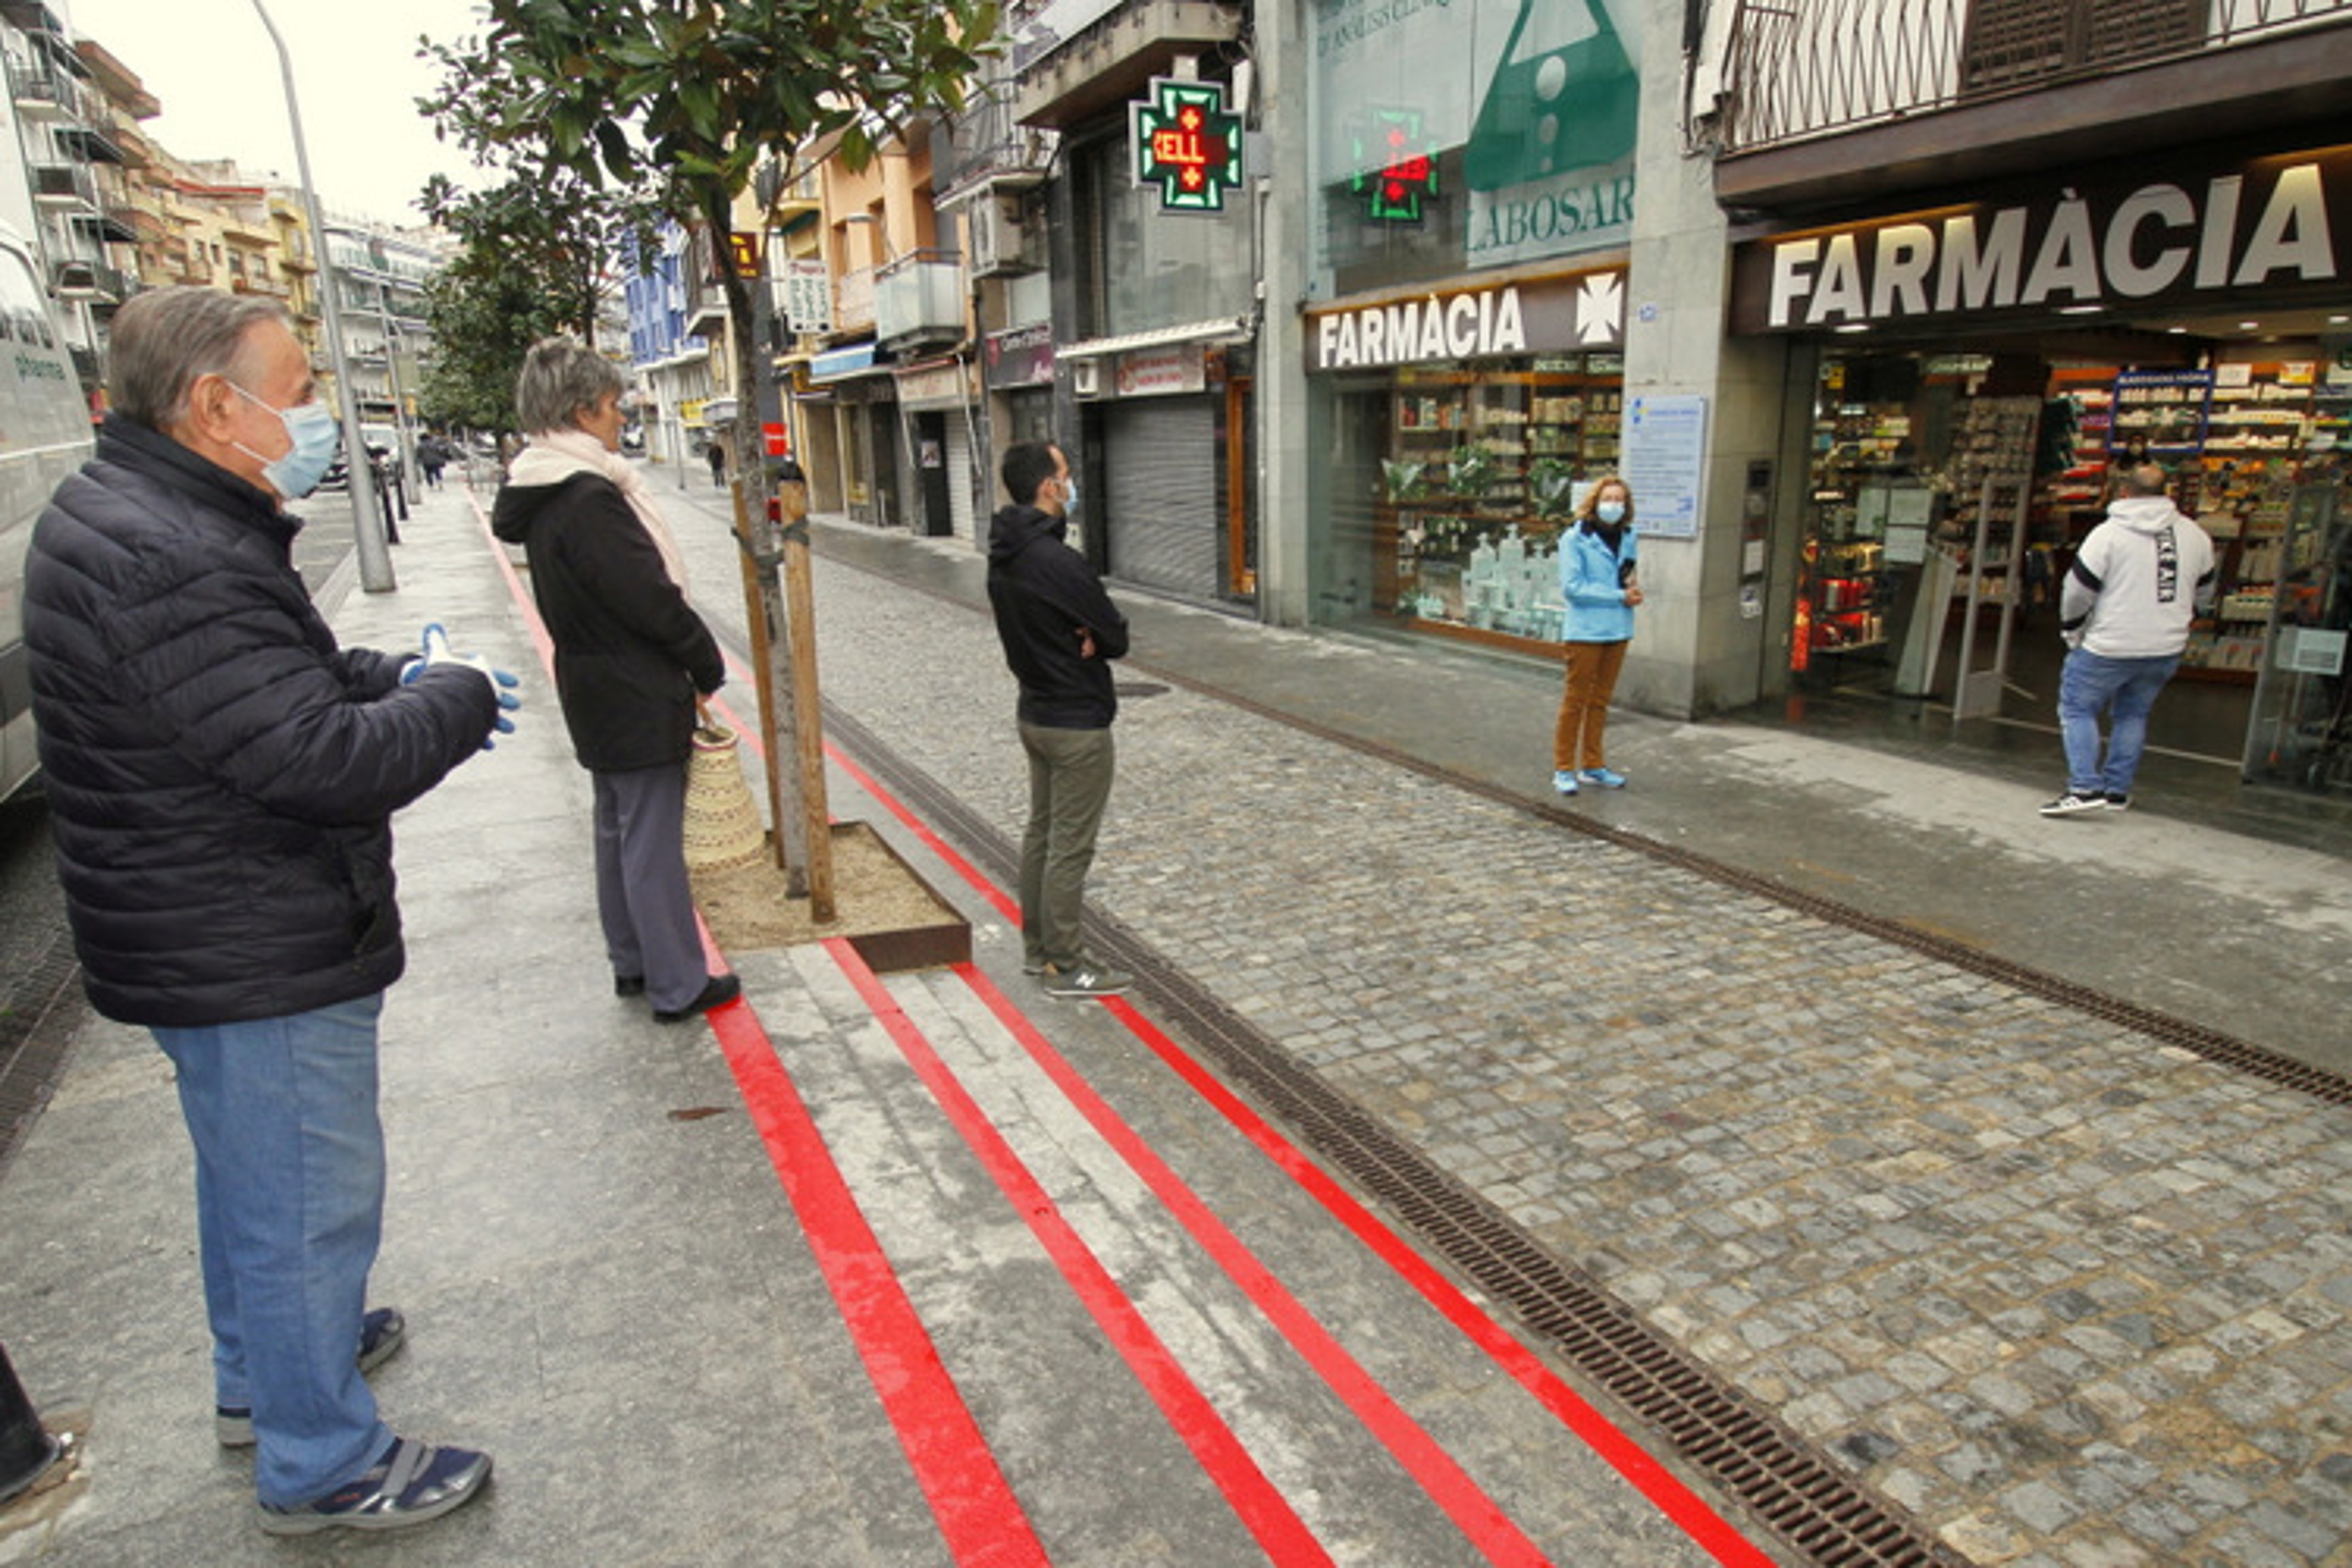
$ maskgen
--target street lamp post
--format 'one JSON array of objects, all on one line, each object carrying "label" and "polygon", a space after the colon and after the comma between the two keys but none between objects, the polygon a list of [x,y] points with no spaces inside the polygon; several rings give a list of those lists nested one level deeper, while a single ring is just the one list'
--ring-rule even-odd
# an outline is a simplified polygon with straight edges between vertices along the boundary
[{"label": "street lamp post", "polygon": [[[373,478],[360,429],[354,389],[347,363],[338,292],[330,267],[322,267],[322,297],[346,456],[346,469],[362,586],[368,593],[392,592],[396,586],[384,527],[378,507]],[[324,263],[327,229],[310,167],[290,54],[262,0],[252,1],[278,54],[304,201],[310,229]]]}]

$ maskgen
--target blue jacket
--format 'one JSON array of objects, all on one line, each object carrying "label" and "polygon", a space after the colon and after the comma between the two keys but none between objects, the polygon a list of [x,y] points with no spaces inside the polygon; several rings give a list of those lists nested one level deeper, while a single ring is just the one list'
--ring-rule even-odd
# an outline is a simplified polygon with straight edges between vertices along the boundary
[{"label": "blue jacket", "polygon": [[471,668],[436,668],[400,686],[401,656],[338,647],[291,564],[289,548],[299,524],[268,494],[161,434],[118,415],[109,417],[91,463],[64,481],[36,527],[26,567],[25,623],[33,698],[61,883],[90,1002],[106,1017],[142,1026],[207,1026],[309,1012],[383,990],[404,966],[388,818],[481,749],[499,710],[492,686]]},{"label": "blue jacket", "polygon": [[1562,533],[1558,550],[1560,586],[1566,608],[1561,635],[1562,641],[1607,643],[1629,640],[1633,632],[1633,608],[1625,603],[1623,574],[1636,560],[1636,531],[1631,524],[1624,526],[1618,549],[1613,551],[1599,533],[1581,521]]}]

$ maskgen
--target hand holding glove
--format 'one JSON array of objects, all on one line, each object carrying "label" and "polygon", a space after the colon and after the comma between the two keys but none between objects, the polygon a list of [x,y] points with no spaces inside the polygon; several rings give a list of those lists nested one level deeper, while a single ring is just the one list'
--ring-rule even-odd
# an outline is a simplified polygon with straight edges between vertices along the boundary
[{"label": "hand holding glove", "polygon": [[[402,684],[412,684],[421,670],[437,666],[456,665],[473,669],[490,681],[500,710],[494,722],[498,733],[514,733],[514,722],[504,715],[520,709],[520,699],[514,689],[520,683],[515,674],[494,668],[483,655],[459,655],[453,650],[445,628],[436,622],[424,627],[421,658],[413,659],[403,668]],[[492,749],[495,737],[485,737],[484,750]]]}]

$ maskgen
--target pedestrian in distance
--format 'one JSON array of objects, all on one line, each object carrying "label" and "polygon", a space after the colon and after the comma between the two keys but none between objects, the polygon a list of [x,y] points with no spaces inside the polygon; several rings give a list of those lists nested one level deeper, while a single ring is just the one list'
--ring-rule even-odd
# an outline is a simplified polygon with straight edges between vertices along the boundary
[{"label": "pedestrian in distance", "polygon": [[442,474],[449,460],[450,455],[448,448],[437,435],[429,433],[419,441],[417,447],[417,461],[428,489],[439,489],[442,485]]},{"label": "pedestrian in distance", "polygon": [[727,452],[723,439],[714,436],[707,446],[705,454],[715,487],[724,488],[726,484]]},{"label": "pedestrian in distance", "polygon": [[1003,458],[1000,475],[1011,500],[992,521],[987,585],[999,640],[1019,688],[1016,727],[1028,763],[1030,805],[1023,844],[1020,887],[1025,969],[1056,997],[1118,994],[1131,979],[1087,954],[1081,931],[1084,889],[1115,772],[1116,692],[1108,662],[1126,656],[1129,626],[1086,557],[1065,540],[1079,489],[1062,450],[1050,443],[1015,444]]},{"label": "pedestrian in distance", "polygon": [[289,554],[300,521],[284,508],[312,491],[336,452],[336,428],[286,310],[264,298],[175,286],[139,294],[112,320],[110,413],[91,460],[60,485],[36,527],[26,577],[26,642],[59,873],[89,1001],[101,1016],[148,1028],[172,1062],[194,1150],[200,1257],[212,1337],[217,1441],[254,1448],[260,1527],[272,1534],[395,1529],[439,1517],[482,1492],[492,1471],[488,1455],[394,1436],[362,1375],[402,1347],[405,1325],[398,1311],[364,1306],[386,1195],[378,1099],[378,1025],[384,992],[404,967],[388,819],[511,726],[514,678],[456,653],[435,626],[418,655],[341,647],[312,605]]},{"label": "pedestrian in distance", "polygon": [[[2040,807],[2043,816],[2061,817],[2127,810],[2155,701],[2179,665],[2194,618],[2212,610],[2216,589],[2215,556],[2210,538],[2166,495],[2167,477],[2160,465],[2143,463],[2120,472],[2105,519],[2087,534],[2064,576],[2060,605],[2061,632],[2070,649],[2061,670],[2058,708],[2069,779],[2065,793]],[[2102,756],[2101,717],[2108,725]]]},{"label": "pedestrian in distance", "polygon": [[1564,613],[1562,626],[1565,686],[1555,722],[1553,788],[1561,795],[1576,795],[1581,786],[1622,789],[1627,776],[1606,764],[1604,742],[1607,713],[1633,629],[1633,610],[1644,601],[1637,578],[1633,499],[1623,479],[1610,474],[1594,484],[1580,503],[1557,550]]},{"label": "pedestrian in distance", "polygon": [[619,455],[624,378],[605,357],[568,338],[545,338],[528,351],[516,390],[517,412],[530,436],[493,507],[492,530],[500,540],[525,546],[535,598],[552,641],[559,700],[578,761],[593,776],[597,902],[616,995],[646,997],[657,1022],[677,1024],[737,998],[741,987],[735,974],[708,973],[684,853],[685,794],[698,700],[722,686],[725,668],[713,633],[688,603],[683,561],[638,468]]}]

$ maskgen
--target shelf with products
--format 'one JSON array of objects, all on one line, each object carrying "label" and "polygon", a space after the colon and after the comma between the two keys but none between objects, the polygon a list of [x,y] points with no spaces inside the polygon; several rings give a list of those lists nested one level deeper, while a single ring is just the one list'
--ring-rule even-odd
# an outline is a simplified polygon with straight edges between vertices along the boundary
[{"label": "shelf with products", "polygon": [[2204,678],[2243,682],[2254,679],[2271,620],[2299,465],[2286,456],[2209,450],[2190,510],[2214,542],[2216,583],[2212,614],[2194,630],[2183,656],[2183,669]]},{"label": "shelf with products", "polygon": [[1604,433],[1613,466],[1614,427],[1622,397],[1622,362],[1615,356],[1565,354],[1478,371],[1410,366],[1399,371],[1390,395],[1391,437],[1373,518],[1382,563],[1375,595],[1384,608],[1436,630],[1458,630],[1500,639],[1556,637],[1559,613],[1553,551],[1575,495],[1601,471],[1593,456]]},{"label": "shelf with products", "polygon": [[2156,458],[2190,456],[2200,450],[2207,438],[2207,424],[2213,378],[2212,371],[2123,371],[2115,379],[2109,433],[2110,454],[2138,448]]}]

